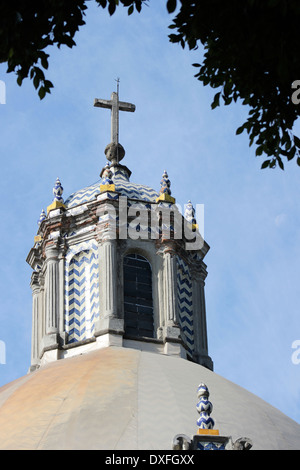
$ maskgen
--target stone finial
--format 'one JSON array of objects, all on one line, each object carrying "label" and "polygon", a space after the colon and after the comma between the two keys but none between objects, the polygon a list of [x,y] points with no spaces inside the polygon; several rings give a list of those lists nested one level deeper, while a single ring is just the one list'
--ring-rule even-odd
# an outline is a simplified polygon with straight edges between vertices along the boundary
[{"label": "stone finial", "polygon": [[51,210],[63,207],[64,209],[64,201],[62,196],[63,192],[63,188],[59,179],[58,177],[53,188],[53,193],[54,197],[53,201],[51,205],[47,207],[47,215]]},{"label": "stone finial", "polygon": [[42,221],[46,219],[46,214],[44,210],[44,208],[41,213],[38,221],[38,225],[39,225],[43,222]]},{"label": "stone finial", "polygon": [[114,164],[118,163],[124,158],[125,154],[125,150],[121,144],[119,143],[112,142],[106,146],[104,152],[106,156],[107,160]]},{"label": "stone finial", "polygon": [[197,393],[197,397],[199,400],[196,406],[198,412],[200,416],[197,421],[198,433],[201,434],[203,430],[213,430],[214,426],[214,421],[210,415],[213,408],[212,403],[208,400],[209,396],[209,392],[207,386],[202,383],[198,386]]},{"label": "stone finial", "polygon": [[165,201],[173,203],[175,203],[175,199],[171,196],[171,188],[170,190],[171,183],[170,181],[167,173],[165,169],[160,183],[161,187],[160,190],[160,194],[158,198],[157,197],[157,202],[160,201]]}]

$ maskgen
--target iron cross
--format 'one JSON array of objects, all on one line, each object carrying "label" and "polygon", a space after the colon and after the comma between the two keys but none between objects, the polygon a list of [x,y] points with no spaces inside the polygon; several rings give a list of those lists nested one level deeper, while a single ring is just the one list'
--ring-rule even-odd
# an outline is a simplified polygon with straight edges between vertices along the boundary
[{"label": "iron cross", "polygon": [[130,103],[119,101],[119,96],[118,92],[113,92],[110,100],[98,99],[94,99],[94,106],[109,109],[111,109],[111,142],[118,144],[119,142],[119,111],[124,111],[133,112],[136,110],[135,105]]}]

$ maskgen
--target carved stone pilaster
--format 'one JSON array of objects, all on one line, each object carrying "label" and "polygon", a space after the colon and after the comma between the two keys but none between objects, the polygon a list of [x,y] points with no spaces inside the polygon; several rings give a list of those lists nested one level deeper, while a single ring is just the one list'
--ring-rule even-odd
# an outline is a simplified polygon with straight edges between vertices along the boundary
[{"label": "carved stone pilaster", "polygon": [[34,370],[38,367],[39,353],[39,312],[40,308],[39,301],[40,288],[39,277],[38,273],[34,271],[31,277],[31,284],[30,284],[32,291],[32,329],[31,352],[31,365],[30,370]]},{"label": "carved stone pilaster", "polygon": [[170,343],[177,343],[181,342],[180,335],[180,327],[178,323],[178,314],[177,291],[177,272],[176,253],[171,247],[166,244],[163,253],[163,295],[164,315],[163,338],[166,344],[167,349],[171,351]]},{"label": "carved stone pilaster", "polygon": [[99,244],[99,268],[101,273],[100,280],[100,296],[101,300],[100,305],[100,317],[97,325],[96,326],[96,336],[106,333],[124,334],[124,321],[121,317],[121,313],[118,307],[118,301],[117,297],[118,293],[118,273],[120,266],[117,250],[117,241],[113,239],[106,239]]},{"label": "carved stone pilaster", "polygon": [[191,270],[192,276],[193,309],[194,335],[194,350],[193,359],[200,364],[212,370],[213,370],[213,363],[208,354],[207,326],[206,317],[205,290],[205,280],[207,275],[206,266],[201,260],[201,262],[193,265]]},{"label": "carved stone pilaster", "polygon": [[58,259],[58,277],[59,281],[58,292],[58,328],[60,340],[62,344],[66,344],[67,340],[67,334],[65,330],[65,250],[59,254]]},{"label": "carved stone pilaster", "polygon": [[58,250],[56,246],[51,246],[46,248],[45,255],[46,253],[46,266],[45,289],[46,298],[45,299],[45,318],[46,322],[45,327],[45,335],[43,339],[43,345],[45,349],[52,349],[58,347],[58,329],[59,307],[59,271]]}]

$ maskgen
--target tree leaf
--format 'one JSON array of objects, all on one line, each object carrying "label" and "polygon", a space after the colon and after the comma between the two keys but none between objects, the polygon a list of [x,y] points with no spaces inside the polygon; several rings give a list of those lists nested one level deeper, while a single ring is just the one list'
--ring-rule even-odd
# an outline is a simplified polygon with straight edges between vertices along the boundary
[{"label": "tree leaf", "polygon": [[244,130],[245,126],[244,128],[244,125],[240,126],[236,131],[236,135],[237,135],[241,134]]},{"label": "tree leaf", "polygon": [[279,166],[283,171],[284,169],[284,165],[280,156],[277,156],[277,161],[279,165]]},{"label": "tree leaf", "polygon": [[211,105],[211,109],[215,109],[216,107],[220,106],[219,100],[220,102],[220,96],[221,92],[218,92],[214,97],[214,99]]},{"label": "tree leaf", "polygon": [[33,84],[35,88],[36,89],[37,89],[39,85],[40,79],[37,73],[36,73],[33,79]]},{"label": "tree leaf", "polygon": [[300,139],[296,136],[294,134],[294,142],[297,147],[300,148]]},{"label": "tree leaf", "polygon": [[175,0],[168,0],[166,5],[167,7],[168,13],[173,13],[175,10],[177,5],[177,1]]},{"label": "tree leaf", "polygon": [[108,8],[109,14],[112,16],[114,13],[116,9],[116,3],[114,2],[110,2]]},{"label": "tree leaf", "polygon": [[41,100],[45,97],[46,91],[44,86],[41,86],[38,92],[38,94]]},{"label": "tree leaf", "polygon": [[256,152],[256,156],[258,156],[262,155],[263,151],[263,147],[261,144],[258,148],[257,146]]},{"label": "tree leaf", "polygon": [[271,160],[266,160],[262,163],[261,168],[262,169],[263,169],[267,168],[270,164]]}]

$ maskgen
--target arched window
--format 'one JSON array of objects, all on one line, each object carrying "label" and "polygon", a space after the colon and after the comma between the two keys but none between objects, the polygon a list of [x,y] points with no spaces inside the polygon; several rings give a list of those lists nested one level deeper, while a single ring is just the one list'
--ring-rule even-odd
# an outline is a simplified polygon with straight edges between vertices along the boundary
[{"label": "arched window", "polygon": [[153,305],[152,290],[152,277],[151,266],[147,259],[140,255],[136,254],[129,254],[124,257],[123,265],[124,269],[124,319],[125,335],[139,337],[154,337]]}]

